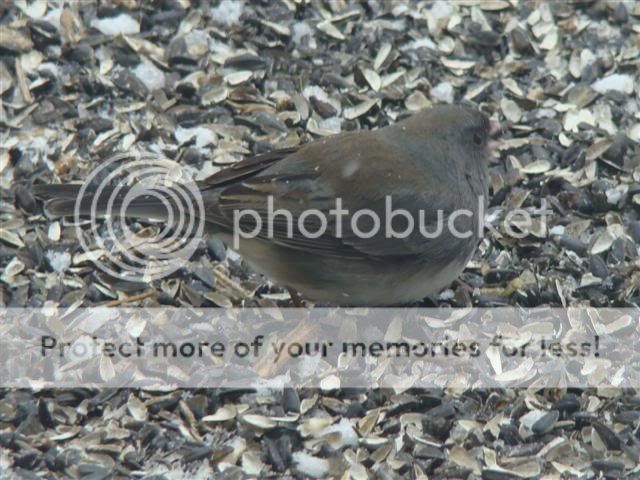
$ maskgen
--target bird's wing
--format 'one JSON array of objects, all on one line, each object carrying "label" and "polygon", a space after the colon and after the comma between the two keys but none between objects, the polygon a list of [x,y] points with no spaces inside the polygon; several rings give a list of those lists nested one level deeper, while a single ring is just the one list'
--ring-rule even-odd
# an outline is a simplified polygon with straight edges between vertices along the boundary
[{"label": "bird's wing", "polygon": [[[460,247],[453,242],[437,242],[424,236],[419,229],[420,209],[425,227],[431,232],[437,219],[437,210],[442,209],[445,221],[448,215],[446,200],[429,188],[429,182],[422,182],[422,174],[410,163],[404,165],[404,176],[397,176],[397,162],[403,161],[383,143],[373,139],[366,148],[355,151],[346,147],[350,140],[346,135],[340,140],[332,141],[330,154],[316,142],[309,144],[297,153],[287,157],[272,168],[267,168],[259,173],[242,177],[221,189],[217,197],[217,208],[207,212],[207,219],[231,231],[239,224],[243,232],[252,232],[260,222],[258,237],[285,247],[328,256],[355,258],[416,256],[432,250],[436,255],[446,255],[443,249],[455,250]],[[403,238],[389,236],[386,227],[386,197],[390,197],[392,208],[406,210],[414,220],[414,227],[410,235]],[[360,235],[357,230],[368,232],[372,226],[370,217],[362,215],[355,229],[351,217],[359,208],[375,211],[381,222],[380,229],[371,237]],[[357,182],[340,179],[340,172],[355,156],[361,163],[361,170],[353,174],[366,177]],[[315,239],[304,233],[299,227],[301,220],[307,232],[316,233],[323,225],[317,214],[305,213],[312,210],[319,211],[327,220],[326,232]],[[337,216],[330,212],[336,208],[337,197],[342,198],[343,208],[349,210],[338,226]],[[404,231],[403,216],[396,216],[391,224],[395,231]],[[380,181],[372,182],[366,178],[385,174],[384,191],[380,191]],[[289,211],[291,220],[283,214],[269,216],[269,212]]]},{"label": "bird's wing", "polygon": [[286,148],[280,149],[249,157],[225,169],[220,171],[201,181],[202,188],[215,188],[229,185],[258,174],[267,168],[297,151],[300,146]]},{"label": "bird's wing", "polygon": [[[217,198],[217,209],[208,213],[207,219],[231,231],[235,228],[240,228],[244,232],[252,232],[259,222],[261,227],[257,236],[281,246],[306,251],[312,254],[321,254],[333,256],[355,258],[363,257],[360,253],[346,245],[332,234],[332,225],[327,224],[326,233],[316,238],[311,238],[303,233],[299,227],[299,220],[306,209],[316,209],[326,215],[334,205],[333,196],[329,191],[324,191],[314,175],[261,175],[232,185],[222,190]],[[322,226],[317,216],[308,216],[303,223],[308,232],[316,232]]]}]

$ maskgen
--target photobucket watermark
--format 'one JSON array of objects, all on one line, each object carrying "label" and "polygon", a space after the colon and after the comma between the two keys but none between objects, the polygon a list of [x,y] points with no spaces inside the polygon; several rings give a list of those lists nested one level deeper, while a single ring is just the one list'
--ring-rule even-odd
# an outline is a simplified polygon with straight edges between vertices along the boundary
[{"label": "photobucket watermark", "polygon": [[[147,282],[164,278],[188,264],[204,235],[205,219],[205,206],[198,186],[180,164],[155,153],[144,153],[132,152],[113,156],[107,159],[88,175],[78,192],[74,206],[74,222],[76,226],[76,235],[83,251],[90,255],[94,264],[102,271],[113,277],[128,281]],[[155,210],[158,218],[164,220],[160,228],[136,231],[123,219],[132,216],[130,212],[142,208],[143,216],[152,217]],[[89,229],[81,220],[89,217]]]},{"label": "photobucket watermark", "polygon": [[[386,195],[385,199],[384,212],[378,212],[370,208],[351,210],[345,208],[341,197],[335,198],[335,206],[327,211],[316,209],[305,209],[296,213],[284,208],[276,208],[273,195],[267,198],[267,206],[266,217],[254,209],[236,209],[233,213],[233,248],[238,249],[242,240],[261,238],[269,239],[302,237],[308,239],[316,239],[328,234],[339,239],[344,237],[346,227],[350,236],[365,239],[381,236],[390,239],[404,239],[417,234],[426,239],[435,239],[447,234],[458,239],[465,239],[473,237],[484,238],[486,230],[492,232],[493,236],[500,238],[504,236],[491,222],[487,222],[484,196],[477,196],[476,209],[455,209],[450,211],[427,209],[419,209],[413,212],[403,208],[394,208],[392,195]],[[522,240],[532,233],[541,236],[546,232],[547,218],[553,211],[547,207],[547,202],[542,198],[540,208],[530,209],[515,209],[507,212],[502,222],[504,235]]]}]

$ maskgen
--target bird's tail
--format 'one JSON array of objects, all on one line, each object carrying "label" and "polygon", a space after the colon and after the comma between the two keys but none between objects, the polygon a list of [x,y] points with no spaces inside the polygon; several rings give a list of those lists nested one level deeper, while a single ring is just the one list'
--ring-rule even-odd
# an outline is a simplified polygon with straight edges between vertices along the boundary
[{"label": "bird's tail", "polygon": [[169,218],[169,210],[175,205],[175,197],[164,195],[162,197],[148,194],[135,195],[135,188],[115,190],[110,187],[102,187],[99,192],[94,188],[88,187],[82,191],[82,184],[49,184],[45,185],[33,185],[33,194],[44,202],[44,208],[47,215],[55,217],[76,215],[76,210],[79,215],[100,217],[108,215],[122,215],[133,218],[152,218],[160,220],[165,220]]}]

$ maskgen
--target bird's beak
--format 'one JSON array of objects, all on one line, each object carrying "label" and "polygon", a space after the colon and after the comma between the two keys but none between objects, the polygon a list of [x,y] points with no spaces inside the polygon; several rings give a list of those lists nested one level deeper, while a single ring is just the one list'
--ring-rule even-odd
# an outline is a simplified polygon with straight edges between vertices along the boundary
[{"label": "bird's beak", "polygon": [[492,156],[496,154],[499,142],[497,139],[501,134],[503,130],[502,124],[496,120],[490,120],[490,126],[489,130],[490,140],[488,143],[488,148]]}]

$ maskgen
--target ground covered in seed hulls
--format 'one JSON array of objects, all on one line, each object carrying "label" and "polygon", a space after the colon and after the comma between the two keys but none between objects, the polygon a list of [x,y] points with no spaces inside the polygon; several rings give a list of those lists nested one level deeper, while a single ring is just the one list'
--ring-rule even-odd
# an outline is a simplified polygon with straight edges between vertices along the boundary
[{"label": "ground covered in seed hulls", "polygon": [[[472,102],[506,127],[491,168],[491,229],[461,279],[425,306],[635,306],[640,301],[640,4],[633,1],[570,0],[565,2],[510,0],[398,3],[374,1],[352,4],[337,0],[307,4],[290,0],[268,2],[161,0],[150,2],[126,0],[72,2],[17,0],[0,7],[0,306],[67,307],[128,304],[214,307],[286,305],[290,296],[248,270],[239,257],[214,240],[202,244],[184,270],[152,285],[118,281],[93,268],[90,255],[79,249],[72,222],[45,218],[29,187],[35,183],[81,180],[104,159],[122,151],[158,152],[182,164],[199,180],[249,155],[348,130],[380,127],[434,103]],[[640,469],[640,395],[626,391],[500,391],[456,393],[413,391],[247,391],[181,390],[167,392],[77,390],[55,391],[0,391],[0,478],[189,478],[267,476],[379,478],[630,478]],[[507,211],[522,207],[540,220],[531,225],[505,225]],[[521,241],[502,235],[509,226],[528,234]],[[546,205],[554,212],[546,226],[539,211]]]}]

